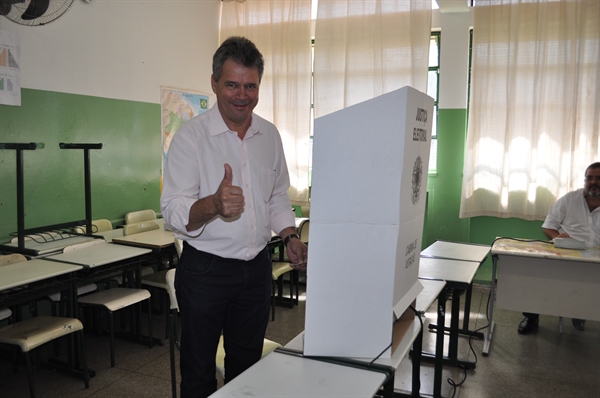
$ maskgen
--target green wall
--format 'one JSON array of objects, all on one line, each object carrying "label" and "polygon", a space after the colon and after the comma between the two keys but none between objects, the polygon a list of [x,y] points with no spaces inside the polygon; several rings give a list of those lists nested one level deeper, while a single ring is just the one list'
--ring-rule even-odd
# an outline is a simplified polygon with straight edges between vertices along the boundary
[{"label": "green wall", "polygon": [[[24,152],[25,227],[30,228],[77,220],[85,218],[83,171],[83,150],[59,150],[59,143],[103,143],[103,149],[90,151],[93,219],[108,218],[115,224],[120,224],[126,212],[148,208],[159,211],[161,160],[161,134],[160,105],[154,104],[27,89],[22,89],[22,107],[0,105],[0,142],[17,143],[37,142],[39,149]],[[0,150],[0,243],[10,239],[9,234],[17,230],[16,209],[16,156],[14,150]]]},{"label": "green wall", "polygon": [[[116,225],[120,224],[126,212],[150,207],[159,212],[161,152],[160,105],[35,90],[22,89],[22,107],[0,106],[0,142],[37,142],[40,149],[24,152],[26,229],[85,218],[83,176],[83,150],[59,150],[59,142],[80,143],[103,143],[103,149],[90,151],[91,166],[93,218],[108,218]],[[438,115],[438,169],[436,175],[429,175],[424,248],[437,240],[490,244],[498,236],[544,239],[541,229],[541,222],[487,217],[460,219],[459,215],[467,113],[465,109],[440,109]],[[11,150],[0,150],[0,243],[9,240],[9,233],[16,231],[16,207],[15,152]],[[476,283],[491,283],[491,261],[487,260],[481,267],[475,279]]]},{"label": "green wall", "polygon": [[446,110],[440,109],[438,113],[438,146],[437,173],[428,177],[428,200],[426,234],[425,247],[438,240],[443,240],[463,242],[469,242],[470,224],[468,219],[459,219],[460,200],[466,125],[466,109],[450,109]]},{"label": "green wall", "polygon": [[[468,219],[459,218],[463,163],[465,147],[467,109],[440,109],[438,113],[438,148],[437,173],[428,175],[428,203],[425,230],[425,239],[424,246],[428,246],[437,240],[476,243],[491,245],[496,237],[505,236],[534,239],[546,239],[541,230],[542,221],[527,221],[513,218],[505,219],[493,217],[476,217]],[[480,268],[475,278],[476,283],[490,284],[491,280],[492,263],[489,257]]]}]

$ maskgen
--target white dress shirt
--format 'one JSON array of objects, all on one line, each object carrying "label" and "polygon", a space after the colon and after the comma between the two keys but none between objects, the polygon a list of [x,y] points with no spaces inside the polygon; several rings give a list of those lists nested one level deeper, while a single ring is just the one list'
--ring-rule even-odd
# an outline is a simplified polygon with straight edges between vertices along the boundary
[{"label": "white dress shirt", "polygon": [[[273,124],[255,114],[252,115],[252,122],[242,141],[236,133],[228,129],[216,105],[206,112],[191,119],[179,128],[171,141],[165,165],[161,198],[161,211],[168,224],[173,228],[175,235],[200,250],[223,257],[245,260],[252,260],[271,238],[271,230],[280,233],[284,228],[296,225],[287,191],[290,185],[288,171],[279,132]],[[230,219],[216,217],[198,230],[187,232],[186,226],[189,222],[190,207],[198,200],[215,193],[222,182],[225,162],[230,165],[233,173],[232,184],[242,188],[246,206],[241,215]]]},{"label": "white dress shirt", "polygon": [[541,228],[554,229],[560,233],[567,232],[570,237],[586,242],[586,247],[593,247],[600,246],[600,207],[591,212],[585,200],[583,189],[580,189],[570,192],[563,196],[553,205]]}]

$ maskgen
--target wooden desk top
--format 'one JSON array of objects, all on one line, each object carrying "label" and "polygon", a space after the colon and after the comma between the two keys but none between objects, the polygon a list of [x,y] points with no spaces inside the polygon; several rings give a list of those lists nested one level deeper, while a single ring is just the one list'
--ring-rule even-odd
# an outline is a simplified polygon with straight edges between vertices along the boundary
[{"label": "wooden desk top", "polygon": [[81,266],[70,264],[44,260],[45,259],[34,259],[27,261],[8,265],[0,267],[0,291],[6,290],[42,280],[81,270]]},{"label": "wooden desk top", "polygon": [[348,398],[357,397],[372,397],[386,379],[383,373],[323,362],[276,352],[272,352],[263,358],[247,370],[215,392],[210,398],[227,397],[302,397],[309,398],[344,397]]},{"label": "wooden desk top", "polygon": [[446,259],[460,260],[482,262],[486,258],[491,248],[487,245],[441,241],[436,241],[421,252],[421,257],[445,258]]},{"label": "wooden desk top", "polygon": [[173,232],[161,228],[156,230],[148,231],[121,237],[113,237],[112,242],[125,245],[150,248],[151,249],[163,249],[174,245],[174,237]]},{"label": "wooden desk top", "polygon": [[[68,236],[68,234],[64,234],[64,238],[57,237],[53,238],[53,234],[55,236],[58,234],[52,233],[45,233],[41,234],[37,234],[36,240],[29,238],[25,238],[25,248],[28,249],[37,251],[37,256],[43,256],[62,251],[66,246],[70,246],[90,241],[94,239],[93,237],[82,235],[74,235]],[[15,238],[9,243],[4,244],[7,246],[18,247],[18,243]]]},{"label": "wooden desk top", "polygon": [[447,283],[443,280],[436,280],[420,279],[419,281],[422,285],[423,289],[418,295],[416,299],[416,304],[415,308],[419,311],[424,311],[424,312],[428,310],[444,288]]},{"label": "wooden desk top", "polygon": [[493,243],[491,254],[520,256],[538,258],[545,258],[555,260],[563,260],[600,263],[600,247],[592,248],[588,248],[585,250],[581,250],[557,248],[550,242],[547,243],[539,241],[519,240],[515,240],[508,238],[500,238]]},{"label": "wooden desk top", "polygon": [[113,263],[151,253],[150,249],[115,244],[111,243],[101,242],[101,243],[84,247],[64,253],[49,256],[48,258],[57,261],[61,261],[75,264],[79,264],[86,267],[92,268]]},{"label": "wooden desk top", "polygon": [[116,228],[118,229],[114,229],[106,231],[94,233],[94,235],[99,235],[103,237],[105,241],[109,243],[113,241],[111,240],[115,238],[122,237],[123,235],[123,229],[121,228]]},{"label": "wooden desk top", "polygon": [[418,278],[441,280],[445,280],[447,282],[451,282],[467,284],[471,284],[478,268],[481,263],[473,261],[455,260],[435,258],[425,258],[421,257],[420,261]]}]

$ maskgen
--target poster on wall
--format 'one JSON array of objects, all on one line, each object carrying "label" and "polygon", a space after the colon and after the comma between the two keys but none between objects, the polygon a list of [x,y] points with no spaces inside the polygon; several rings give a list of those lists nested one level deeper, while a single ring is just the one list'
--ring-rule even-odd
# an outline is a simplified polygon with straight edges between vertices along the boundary
[{"label": "poster on wall", "polygon": [[[160,86],[161,102],[162,158],[162,169],[163,171],[170,143],[178,128],[186,121],[208,110],[209,104],[209,97],[202,93],[189,90],[170,87]],[[162,171],[161,173],[161,191],[162,189]]]},{"label": "poster on wall", "polygon": [[20,106],[21,102],[20,63],[20,47],[18,34],[10,32],[4,30],[0,30],[0,104],[7,105]]}]

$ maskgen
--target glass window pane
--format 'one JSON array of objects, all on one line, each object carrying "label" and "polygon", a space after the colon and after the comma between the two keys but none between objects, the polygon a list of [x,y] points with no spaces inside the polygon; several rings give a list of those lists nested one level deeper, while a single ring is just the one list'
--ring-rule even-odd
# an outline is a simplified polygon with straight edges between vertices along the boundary
[{"label": "glass window pane", "polygon": [[434,108],[434,112],[435,114],[432,121],[432,138],[437,138],[437,108]]},{"label": "glass window pane", "polygon": [[430,147],[429,169],[430,172],[436,170],[437,164],[437,139],[432,139]]},{"label": "glass window pane", "polygon": [[438,56],[439,52],[438,47],[437,36],[432,36],[430,40],[429,57],[429,67],[434,67],[438,66],[439,62]]},{"label": "glass window pane", "polygon": [[427,94],[431,97],[437,102],[437,91],[438,79],[438,75],[437,71],[428,71],[428,77]]}]

